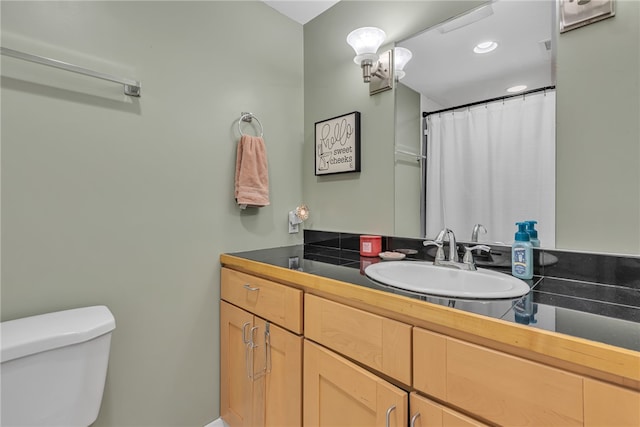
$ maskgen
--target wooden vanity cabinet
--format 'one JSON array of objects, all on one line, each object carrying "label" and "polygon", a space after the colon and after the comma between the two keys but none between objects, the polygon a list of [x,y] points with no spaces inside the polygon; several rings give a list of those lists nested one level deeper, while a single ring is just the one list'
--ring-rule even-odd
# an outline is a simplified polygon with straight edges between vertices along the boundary
[{"label": "wooden vanity cabinet", "polygon": [[[275,319],[301,331],[302,292],[285,286],[233,271],[223,271],[220,309],[221,341],[221,416],[230,427],[291,426],[300,426],[302,418],[302,337],[277,325]],[[267,316],[263,317],[243,308],[248,307]],[[299,293],[298,299],[290,293]],[[241,304],[242,308],[230,302]]]},{"label": "wooden vanity cabinet", "polygon": [[404,427],[407,422],[408,400],[407,392],[395,386],[339,355],[323,347],[305,339],[304,344],[304,379],[303,426],[308,427],[362,426],[373,427]]},{"label": "wooden vanity cabinet", "polygon": [[[611,427],[640,426],[640,395],[635,367],[640,365],[634,355],[628,352],[519,329],[521,341],[508,341],[518,347],[518,356],[462,340],[461,336],[478,335],[479,326],[493,328],[493,335],[511,331],[509,325],[440,307],[411,301],[333,280],[307,276],[224,255],[223,264],[295,285],[291,286],[223,267],[221,288],[221,411],[223,419],[231,426],[415,426],[558,426]],[[567,356],[555,367],[544,364],[537,356],[543,347],[557,358],[564,344],[576,359]],[[264,334],[267,324],[270,328],[271,357],[266,359]],[[247,336],[253,337],[254,353],[248,352]],[[435,324],[440,333],[426,329]],[[616,379],[617,385],[605,382],[608,378]],[[595,357],[603,363],[592,364]],[[269,364],[268,372],[259,374]]]}]

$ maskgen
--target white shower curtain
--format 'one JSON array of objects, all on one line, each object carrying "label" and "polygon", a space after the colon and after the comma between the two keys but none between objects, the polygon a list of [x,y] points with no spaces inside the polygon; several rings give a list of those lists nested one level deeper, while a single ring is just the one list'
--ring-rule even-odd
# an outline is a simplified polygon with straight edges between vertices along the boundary
[{"label": "white shower curtain", "polygon": [[555,247],[555,91],[546,91],[472,107],[460,111],[439,113],[428,116],[426,227],[427,237],[432,238],[444,227],[454,230],[458,239],[469,241],[475,224],[484,224],[488,234],[479,234],[479,241],[512,243],[516,229],[515,222],[536,219],[539,238],[542,246]]}]

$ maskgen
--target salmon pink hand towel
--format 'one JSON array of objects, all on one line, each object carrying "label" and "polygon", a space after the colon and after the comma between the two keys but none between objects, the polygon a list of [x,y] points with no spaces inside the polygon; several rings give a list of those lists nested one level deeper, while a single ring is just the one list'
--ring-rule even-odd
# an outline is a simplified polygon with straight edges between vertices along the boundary
[{"label": "salmon pink hand towel", "polygon": [[253,207],[260,207],[269,205],[269,183],[266,150],[264,142],[262,137],[247,135],[242,135],[241,139],[237,147],[236,171],[235,176],[235,198],[238,205],[243,209],[248,206]]}]

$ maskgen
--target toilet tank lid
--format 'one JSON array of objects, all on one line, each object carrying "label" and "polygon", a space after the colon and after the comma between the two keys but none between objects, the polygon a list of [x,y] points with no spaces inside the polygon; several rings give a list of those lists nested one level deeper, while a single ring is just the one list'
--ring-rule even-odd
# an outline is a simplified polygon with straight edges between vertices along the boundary
[{"label": "toilet tank lid", "polygon": [[110,332],[115,328],[115,320],[112,314],[106,306],[91,306],[44,314],[7,321],[0,323],[0,344],[1,348],[0,361],[3,362],[57,348],[87,341]]}]

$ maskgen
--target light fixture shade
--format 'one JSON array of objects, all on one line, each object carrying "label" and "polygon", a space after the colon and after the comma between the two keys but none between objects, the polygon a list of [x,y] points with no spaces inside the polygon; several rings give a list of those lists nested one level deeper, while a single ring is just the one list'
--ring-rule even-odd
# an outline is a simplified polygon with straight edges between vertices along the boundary
[{"label": "light fixture shade", "polygon": [[347,37],[347,43],[354,49],[356,56],[353,61],[359,65],[365,60],[376,61],[378,58],[377,51],[384,41],[386,37],[385,31],[375,27],[362,27],[351,32]]},{"label": "light fixture shade", "polygon": [[394,47],[394,71],[397,78],[401,79],[405,76],[405,72],[403,70],[407,63],[411,60],[412,56],[412,52],[408,49],[403,47]]}]

